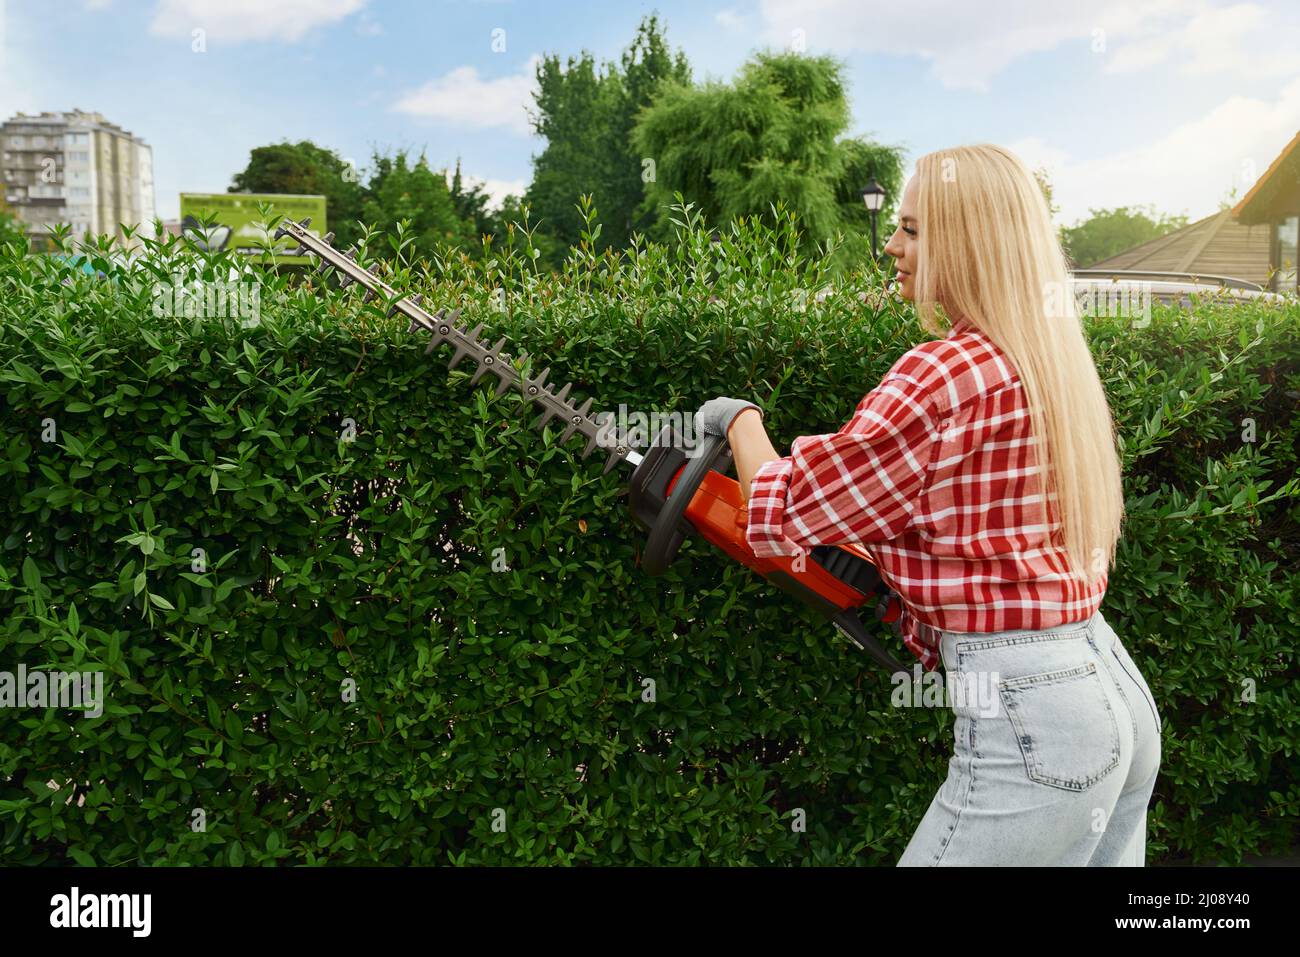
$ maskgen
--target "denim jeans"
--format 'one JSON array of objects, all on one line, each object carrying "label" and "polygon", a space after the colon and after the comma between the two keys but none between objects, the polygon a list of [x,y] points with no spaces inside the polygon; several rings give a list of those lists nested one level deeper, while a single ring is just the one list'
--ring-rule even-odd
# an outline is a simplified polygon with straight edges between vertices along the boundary
[{"label": "denim jeans", "polygon": [[954,716],[954,749],[946,777],[899,861],[898,866],[1144,866],[1146,811],[1156,782],[1161,751],[1159,715],[1150,689],[1116,634],[1098,611],[1090,619],[1045,630],[984,633],[938,632],[947,689]]}]

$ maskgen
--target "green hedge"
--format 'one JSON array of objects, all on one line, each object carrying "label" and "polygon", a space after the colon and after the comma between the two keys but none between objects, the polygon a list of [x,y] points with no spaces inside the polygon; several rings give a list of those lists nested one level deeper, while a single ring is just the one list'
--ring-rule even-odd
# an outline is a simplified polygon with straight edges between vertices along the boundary
[{"label": "green hedge", "polygon": [[[951,712],[894,707],[887,676],[811,610],[696,539],[663,579],[637,569],[642,532],[627,512],[625,467],[601,476],[602,456],[579,459],[582,442],[528,429],[536,410],[456,369],[351,289],[307,288],[300,274],[240,274],[261,284],[257,319],[157,315],[155,282],[229,280],[235,259],[185,253],[172,240],[125,264],[92,254],[98,274],[9,247],[0,254],[0,419],[4,424],[0,487],[0,669],[103,670],[107,706],[98,718],[59,708],[7,709],[0,724],[0,861],[27,864],[410,864],[417,863],[894,864],[948,770]],[[1238,859],[1287,847],[1299,812],[1296,637],[1300,632],[1300,496],[1296,489],[1300,309],[1203,304],[1192,314],[1158,308],[1148,326],[1122,318],[1089,320],[1090,335],[1123,435],[1130,520],[1103,610],[1149,679],[1165,719],[1163,768],[1149,817],[1148,858]],[[687,211],[679,243],[596,257],[576,249],[559,277],[538,272],[526,230],[480,266],[454,255],[412,268],[399,236],[377,240],[362,258],[397,262],[391,280],[509,339],[508,352],[540,355],[598,409],[691,410],[717,394],[757,398],[776,443],[838,428],[893,361],[924,334],[898,303],[864,306],[879,277],[832,280],[793,252],[794,224],[732,226],[716,244]]]}]

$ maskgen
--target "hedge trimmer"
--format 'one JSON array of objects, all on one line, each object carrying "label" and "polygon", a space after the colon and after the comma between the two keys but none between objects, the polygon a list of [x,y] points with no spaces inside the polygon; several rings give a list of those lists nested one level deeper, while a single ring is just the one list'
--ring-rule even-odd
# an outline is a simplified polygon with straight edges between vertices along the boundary
[{"label": "hedge trimmer", "polygon": [[276,241],[289,235],[301,246],[292,255],[317,257],[319,271],[336,270],[343,289],[354,283],[366,288],[365,301],[379,298],[390,304],[387,315],[400,313],[409,320],[408,333],[420,328],[430,334],[426,355],[446,343],[455,348],[447,367],[453,369],[468,356],[479,365],[469,380],[473,385],[489,372],[497,377],[496,397],[513,387],[543,410],[532,426],[543,430],[554,418],[566,423],[560,445],[579,432],[589,440],[581,455],[584,460],[598,447],[609,449],[603,475],[622,462],[633,468],[629,486],[630,505],[635,520],[649,532],[640,567],[653,577],[664,574],[687,536],[696,533],[738,561],[821,612],[875,661],[893,672],[906,671],[867,629],[858,611],[876,598],[875,617],[898,628],[900,600],[883,582],[867,551],[856,544],[813,547],[802,561],[790,555],[768,558],[755,556],[745,540],[747,514],[737,481],[724,475],[733,460],[726,436],[706,432],[692,455],[676,425],[664,427],[645,450],[637,449],[628,436],[589,416],[591,397],[578,406],[569,402],[570,383],[556,392],[546,383],[549,367],[533,377],[527,352],[516,361],[503,351],[504,337],[489,348],[480,339],[483,323],[468,331],[456,324],[461,310],[426,312],[420,295],[402,297],[356,260],[356,247],[341,253],[331,245],[333,233],[320,237],[308,231],[310,219],[297,223],[285,220],[275,232]]}]

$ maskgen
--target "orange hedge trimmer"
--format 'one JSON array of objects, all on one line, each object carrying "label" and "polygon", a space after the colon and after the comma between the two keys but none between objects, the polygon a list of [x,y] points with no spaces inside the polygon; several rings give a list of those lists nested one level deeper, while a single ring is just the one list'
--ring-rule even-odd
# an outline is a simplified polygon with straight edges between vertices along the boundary
[{"label": "orange hedge trimmer", "polygon": [[467,355],[479,364],[469,381],[476,384],[487,372],[498,376],[497,397],[512,387],[544,410],[533,426],[542,430],[554,418],[567,423],[559,441],[563,445],[576,431],[589,439],[580,457],[587,458],[598,446],[609,449],[604,474],[622,461],[633,467],[629,490],[632,515],[650,534],[640,564],[649,575],[662,575],[673,561],[685,537],[695,532],[736,560],[828,616],[837,627],[874,659],[892,672],[907,671],[867,630],[858,611],[876,598],[875,616],[896,628],[901,606],[898,598],[884,583],[865,549],[855,544],[813,547],[803,561],[785,556],[766,558],[755,556],[745,540],[747,517],[738,482],[724,474],[733,461],[726,436],[707,433],[691,453],[674,425],[662,429],[643,454],[622,434],[589,416],[592,398],[575,407],[567,401],[570,383],[555,393],[546,383],[549,368],[532,378],[526,352],[519,360],[522,372],[516,370],[510,356],[502,352],[504,337],[489,349],[479,339],[483,324],[467,332],[456,324],[460,311],[428,313],[422,308],[420,295],[403,298],[357,261],[355,248],[342,253],[331,246],[332,232],[321,238],[308,231],[310,219],[297,223],[286,221],[274,233],[277,240],[289,235],[301,245],[291,254],[318,257],[318,270],[335,269],[344,288],[354,283],[366,288],[365,301],[379,298],[390,304],[388,315],[400,312],[411,322],[408,331],[423,329],[430,333],[426,354],[447,342],[455,347],[448,367],[454,369]]}]

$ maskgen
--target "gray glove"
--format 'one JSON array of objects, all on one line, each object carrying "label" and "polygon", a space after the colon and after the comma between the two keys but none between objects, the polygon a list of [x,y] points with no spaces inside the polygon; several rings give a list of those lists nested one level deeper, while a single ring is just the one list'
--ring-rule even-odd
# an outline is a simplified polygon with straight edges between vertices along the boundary
[{"label": "gray glove", "polygon": [[758,410],[762,415],[762,409],[755,403],[728,397],[718,397],[703,404],[694,416],[696,428],[706,434],[726,436],[733,421],[744,410],[752,408]]}]

